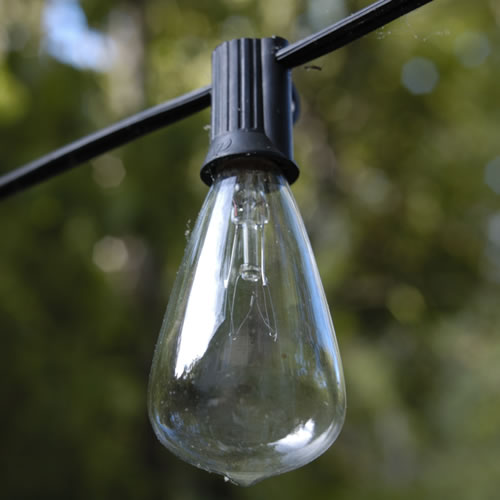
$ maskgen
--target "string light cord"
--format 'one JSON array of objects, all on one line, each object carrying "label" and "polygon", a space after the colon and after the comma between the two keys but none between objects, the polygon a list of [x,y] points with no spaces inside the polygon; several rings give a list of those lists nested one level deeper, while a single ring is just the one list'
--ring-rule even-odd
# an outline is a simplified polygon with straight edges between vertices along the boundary
[{"label": "string light cord", "polygon": [[181,120],[210,106],[210,85],[176,98],[127,118],[99,131],[84,137],[6,174],[0,178],[0,199],[26,189],[107,152],[163,127]]},{"label": "string light cord", "polygon": [[433,0],[380,0],[318,32],[279,50],[276,55],[277,61],[289,68],[293,68],[302,65],[345,46],[358,39],[376,30]]},{"label": "string light cord", "polygon": [[[206,86],[134,115],[67,145],[0,177],[0,200],[24,190],[149,133],[181,120],[210,106],[211,98],[211,86]],[[433,0],[380,0],[321,31],[289,45],[277,51],[276,58],[279,63],[290,69],[304,64],[341,48],[375,30]],[[294,91],[294,121],[298,115],[299,105],[298,94]]]}]

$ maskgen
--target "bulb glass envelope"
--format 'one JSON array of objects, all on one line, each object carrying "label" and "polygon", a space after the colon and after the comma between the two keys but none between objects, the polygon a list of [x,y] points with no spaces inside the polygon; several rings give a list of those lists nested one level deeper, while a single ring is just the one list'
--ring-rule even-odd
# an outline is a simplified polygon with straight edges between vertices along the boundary
[{"label": "bulb glass envelope", "polygon": [[345,411],[345,393],[342,369],[332,322],[308,238],[288,184],[280,172],[267,160],[241,159],[217,175],[198,218],[177,277],[155,352],[149,387],[149,414],[155,432],[161,442],[182,459],[204,469],[224,475],[237,484],[250,485],[260,480],[304,465],[325,451],[337,437],[343,424]]}]

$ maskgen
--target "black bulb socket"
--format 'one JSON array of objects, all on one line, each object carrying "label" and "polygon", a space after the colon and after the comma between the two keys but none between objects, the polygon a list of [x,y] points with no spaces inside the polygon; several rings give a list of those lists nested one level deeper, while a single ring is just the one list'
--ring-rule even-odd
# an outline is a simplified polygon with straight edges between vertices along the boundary
[{"label": "black bulb socket", "polygon": [[288,44],[287,40],[277,37],[261,39],[236,39],[222,43],[213,51],[212,62],[211,140],[209,150],[200,174],[202,179],[207,185],[211,185],[217,172],[234,163],[232,160],[243,158],[255,159],[254,165],[268,165],[269,161],[258,162],[259,158],[269,160],[280,169],[284,176],[291,185],[299,176],[299,170],[293,159],[293,142],[292,137],[293,121],[292,86],[290,70],[276,61],[276,52]]}]

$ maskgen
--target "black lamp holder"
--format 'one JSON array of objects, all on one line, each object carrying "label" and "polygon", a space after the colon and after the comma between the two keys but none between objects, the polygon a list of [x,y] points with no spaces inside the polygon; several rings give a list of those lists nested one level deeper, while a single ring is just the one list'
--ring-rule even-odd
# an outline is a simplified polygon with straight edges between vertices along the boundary
[{"label": "black lamp holder", "polygon": [[231,159],[245,157],[256,157],[269,159],[282,170],[289,183],[294,182],[298,176],[298,168],[293,161],[292,142],[292,90],[290,70],[276,62],[276,52],[288,44],[283,38],[274,37],[262,39],[237,39],[222,43],[213,52],[212,64],[213,72],[212,78],[211,141],[205,163],[201,170],[201,179],[210,186],[216,169],[223,168],[225,164],[231,164]]},{"label": "black lamp holder", "polygon": [[282,169],[289,182],[293,182],[299,174],[292,156],[292,90],[290,70],[342,47],[433,0],[380,0],[313,35],[289,45],[282,38],[242,39],[225,42],[215,49],[213,56],[213,84],[144,111],[76,141],[0,177],[0,199],[28,188],[135,139],[187,117],[212,105],[211,143],[205,164],[201,172],[202,179],[209,185],[212,180],[213,170],[235,156],[258,155],[273,159]]}]

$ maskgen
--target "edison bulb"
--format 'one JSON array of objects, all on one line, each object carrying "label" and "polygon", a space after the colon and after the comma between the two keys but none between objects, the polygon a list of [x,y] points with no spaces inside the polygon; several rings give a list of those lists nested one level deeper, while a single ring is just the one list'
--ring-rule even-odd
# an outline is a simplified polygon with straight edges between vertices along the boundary
[{"label": "edison bulb", "polygon": [[180,458],[200,468],[223,475],[236,484],[248,486],[268,477],[300,467],[322,454],[336,439],[343,425],[345,410],[345,392],[341,362],[331,318],[307,235],[288,184],[277,168],[268,160],[236,159],[215,177],[190,238],[172,293],[155,351],[149,386],[149,413],[153,428],[160,442]]}]

